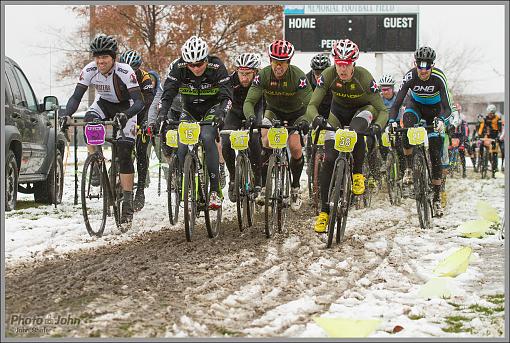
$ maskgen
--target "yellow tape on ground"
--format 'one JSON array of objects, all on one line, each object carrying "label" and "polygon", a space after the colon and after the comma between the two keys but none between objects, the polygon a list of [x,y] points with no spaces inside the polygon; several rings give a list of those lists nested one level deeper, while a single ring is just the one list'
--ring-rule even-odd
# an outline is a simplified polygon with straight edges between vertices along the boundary
[{"label": "yellow tape on ground", "polygon": [[381,323],[381,320],[360,320],[354,319],[334,318],[314,317],[313,320],[327,333],[329,337],[347,338],[358,337],[366,337],[373,333]]},{"label": "yellow tape on ground", "polygon": [[472,252],[472,247],[463,247],[452,254],[439,263],[433,272],[438,275],[444,277],[455,277],[462,273],[466,271],[469,263],[469,258]]}]

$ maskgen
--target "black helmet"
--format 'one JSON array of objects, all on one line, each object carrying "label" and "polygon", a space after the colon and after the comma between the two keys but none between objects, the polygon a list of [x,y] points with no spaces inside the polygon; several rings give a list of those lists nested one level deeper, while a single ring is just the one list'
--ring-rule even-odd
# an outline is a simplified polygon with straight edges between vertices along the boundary
[{"label": "black helmet", "polygon": [[113,54],[114,55],[117,51],[117,41],[114,37],[107,35],[99,35],[94,38],[90,44],[90,48],[94,56],[101,54]]},{"label": "black helmet", "polygon": [[331,65],[331,62],[329,57],[328,54],[323,53],[319,53],[313,57],[310,63],[311,68],[314,70],[323,70],[327,68]]},{"label": "black helmet", "polygon": [[425,46],[416,50],[414,55],[416,61],[423,61],[433,63],[436,57],[436,53],[435,52],[432,48]]}]

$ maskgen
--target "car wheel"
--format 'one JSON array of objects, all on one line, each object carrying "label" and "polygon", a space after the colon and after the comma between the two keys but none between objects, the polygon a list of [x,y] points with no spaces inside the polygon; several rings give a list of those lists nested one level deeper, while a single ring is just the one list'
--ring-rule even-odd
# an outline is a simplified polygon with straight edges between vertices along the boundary
[{"label": "car wheel", "polygon": [[[42,182],[38,182],[34,184],[34,197],[35,201],[40,203],[51,204],[55,203],[55,198],[57,204],[61,203],[62,199],[64,177],[63,170],[63,162],[61,154],[59,150],[57,150],[56,163],[56,168],[52,165],[46,181]],[[57,185],[55,193],[55,185],[54,174],[56,171],[56,183]]]},{"label": "car wheel", "polygon": [[14,152],[10,149],[6,157],[5,178],[5,211],[10,211],[15,209],[17,200],[18,178],[18,167]]}]

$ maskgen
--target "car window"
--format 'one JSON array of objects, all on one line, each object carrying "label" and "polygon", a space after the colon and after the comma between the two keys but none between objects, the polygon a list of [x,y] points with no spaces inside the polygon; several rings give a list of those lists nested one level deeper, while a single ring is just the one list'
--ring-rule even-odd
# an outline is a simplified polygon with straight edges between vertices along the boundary
[{"label": "car window", "polygon": [[37,110],[38,112],[36,99],[34,95],[31,87],[28,81],[23,73],[19,68],[15,67],[15,70],[21,83],[21,86],[25,96],[26,102],[26,107],[31,110],[37,112]]},{"label": "car window", "polygon": [[13,98],[13,104],[17,106],[22,106],[26,107],[25,103],[24,98],[20,89],[12,68],[8,65],[6,63],[5,73],[12,92]]}]

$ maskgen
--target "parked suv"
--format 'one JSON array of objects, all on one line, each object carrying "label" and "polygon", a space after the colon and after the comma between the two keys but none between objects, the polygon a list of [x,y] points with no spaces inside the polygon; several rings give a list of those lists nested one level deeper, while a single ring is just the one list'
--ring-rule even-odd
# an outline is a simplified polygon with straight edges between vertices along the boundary
[{"label": "parked suv", "polygon": [[58,104],[57,98],[53,96],[45,96],[43,104],[38,104],[37,99],[28,80],[18,64],[9,58],[5,56],[5,71],[4,75],[5,95],[5,128],[4,132],[5,152],[5,211],[16,209],[17,192],[28,193],[33,193],[36,202],[49,204],[61,202],[63,187],[63,166],[62,157],[64,153],[65,139],[63,133],[58,130],[56,147],[53,121],[49,117],[49,113],[53,114]]}]

